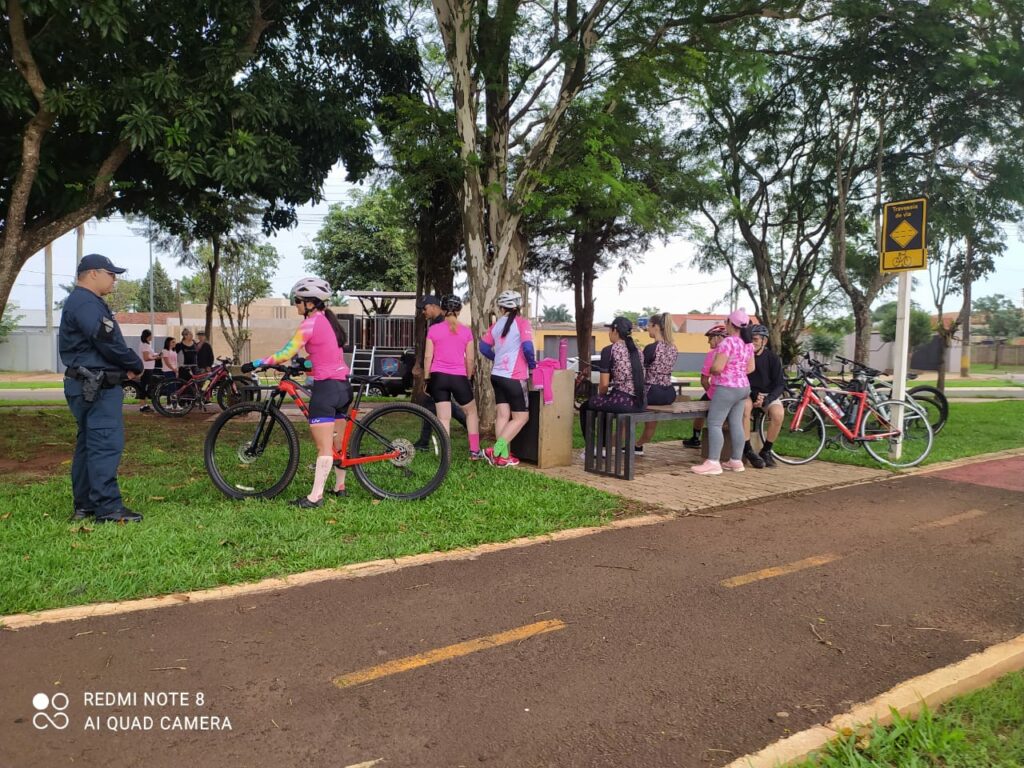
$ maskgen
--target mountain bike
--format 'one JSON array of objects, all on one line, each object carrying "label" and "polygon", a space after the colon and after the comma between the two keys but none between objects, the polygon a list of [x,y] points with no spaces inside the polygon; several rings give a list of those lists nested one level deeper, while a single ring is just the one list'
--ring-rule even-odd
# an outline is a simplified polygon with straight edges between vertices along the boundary
[{"label": "mountain bike", "polygon": [[155,410],[163,416],[172,417],[181,417],[187,415],[197,404],[203,411],[215,396],[220,409],[225,410],[238,403],[248,399],[259,399],[258,381],[247,376],[237,376],[231,373],[229,367],[231,360],[220,356],[217,365],[203,373],[195,374],[187,380],[176,378],[159,382],[154,385],[151,401]]},{"label": "mountain bike", "polygon": [[[934,437],[926,412],[919,406],[907,401],[886,400],[879,402],[870,401],[867,391],[854,391],[837,387],[817,386],[814,372],[804,372],[804,389],[799,398],[785,397],[780,400],[783,407],[783,422],[778,435],[773,442],[772,453],[780,462],[796,465],[808,463],[818,456],[827,443],[826,424],[836,428],[843,439],[853,445],[861,445],[877,462],[899,468],[915,467],[929,455]],[[757,427],[761,439],[766,441],[771,425],[771,413],[765,412]],[[847,411],[837,404],[836,397],[842,397],[855,406],[852,419]],[[897,440],[901,438],[901,454],[895,457],[893,449]],[[901,420],[895,414],[902,414]]]},{"label": "mountain bike", "polygon": [[[438,419],[426,409],[410,403],[395,403],[374,407],[362,416],[359,410],[364,386],[378,383],[380,376],[350,376],[356,395],[346,415],[335,425],[340,429],[344,421],[340,448],[334,450],[334,467],[352,470],[358,482],[371,494],[382,499],[416,500],[427,497],[442,484],[450,468],[451,447],[449,438]],[[306,372],[302,364],[265,366],[284,375],[275,386],[266,388],[270,394],[264,402],[243,402],[229,408],[214,421],[206,437],[204,455],[206,469],[215,486],[225,495],[235,499],[276,497],[291,483],[297,471],[300,455],[299,438],[295,427],[281,410],[286,398],[290,398],[307,418],[310,391],[293,378]]]}]

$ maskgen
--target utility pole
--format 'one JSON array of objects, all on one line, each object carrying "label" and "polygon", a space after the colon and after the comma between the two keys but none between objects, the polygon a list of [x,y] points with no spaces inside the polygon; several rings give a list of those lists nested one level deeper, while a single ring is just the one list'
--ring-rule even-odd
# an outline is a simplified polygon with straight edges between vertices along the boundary
[{"label": "utility pole", "polygon": [[150,328],[151,334],[154,330],[154,286],[153,253],[152,242],[150,239],[149,244],[149,292],[150,314]]},{"label": "utility pole", "polygon": [[960,320],[961,324],[961,345],[960,376],[965,378],[970,376],[970,369],[971,353],[970,349],[971,337],[971,326],[972,282],[973,240],[968,239],[965,256],[964,270],[962,280],[962,288],[963,302]]},{"label": "utility pole", "polygon": [[84,254],[84,247],[85,229],[84,224],[77,226],[76,232],[77,236],[76,251],[76,266],[81,260]]},{"label": "utility pole", "polygon": [[52,336],[53,327],[53,250],[52,243],[48,243],[45,247],[45,282],[44,295],[45,307],[46,329],[48,336]]}]

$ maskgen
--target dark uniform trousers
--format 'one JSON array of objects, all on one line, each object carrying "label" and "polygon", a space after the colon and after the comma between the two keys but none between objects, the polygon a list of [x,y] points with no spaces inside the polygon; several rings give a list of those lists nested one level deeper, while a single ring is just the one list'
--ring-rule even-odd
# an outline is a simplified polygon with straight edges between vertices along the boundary
[{"label": "dark uniform trousers", "polygon": [[77,423],[77,437],[71,470],[72,486],[75,508],[94,510],[99,514],[120,510],[123,505],[117,474],[124,446],[123,413],[123,388],[119,386],[101,389],[93,403],[85,402],[80,381],[64,379],[65,395],[69,408]]}]

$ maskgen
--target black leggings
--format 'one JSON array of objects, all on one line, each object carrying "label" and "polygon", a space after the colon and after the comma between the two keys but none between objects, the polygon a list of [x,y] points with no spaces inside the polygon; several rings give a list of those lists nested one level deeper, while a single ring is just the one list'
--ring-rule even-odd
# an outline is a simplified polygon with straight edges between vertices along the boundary
[{"label": "black leggings", "polygon": [[613,413],[628,413],[639,412],[644,409],[636,403],[636,398],[623,392],[616,391],[605,395],[595,395],[582,403],[580,409],[580,419],[581,431],[586,435],[586,414],[590,410]]}]

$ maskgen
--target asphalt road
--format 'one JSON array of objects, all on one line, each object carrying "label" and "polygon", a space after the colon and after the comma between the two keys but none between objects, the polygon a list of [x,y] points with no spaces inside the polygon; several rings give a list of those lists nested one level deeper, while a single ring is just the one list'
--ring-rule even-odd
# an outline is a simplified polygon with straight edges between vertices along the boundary
[{"label": "asphalt road", "polygon": [[0,766],[387,766],[717,766],[827,718],[902,681],[1024,632],[1024,456],[996,462],[715,511],[716,517],[694,517],[396,571],[385,575],[284,590],[280,593],[1,632],[5,695],[0,700]]}]

